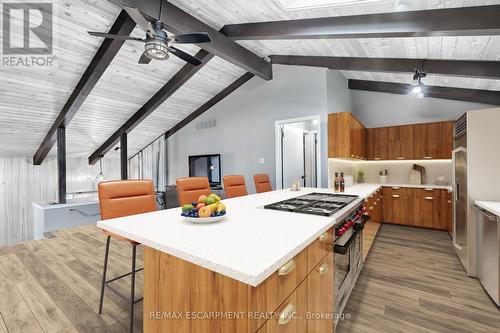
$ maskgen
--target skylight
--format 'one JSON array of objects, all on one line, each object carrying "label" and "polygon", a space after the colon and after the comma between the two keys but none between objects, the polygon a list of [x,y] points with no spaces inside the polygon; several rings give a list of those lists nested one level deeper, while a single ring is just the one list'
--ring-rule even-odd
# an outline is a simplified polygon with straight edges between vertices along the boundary
[{"label": "skylight", "polygon": [[311,9],[328,7],[344,5],[353,4],[359,4],[377,1],[378,0],[274,0],[283,10],[288,11],[307,9]]}]

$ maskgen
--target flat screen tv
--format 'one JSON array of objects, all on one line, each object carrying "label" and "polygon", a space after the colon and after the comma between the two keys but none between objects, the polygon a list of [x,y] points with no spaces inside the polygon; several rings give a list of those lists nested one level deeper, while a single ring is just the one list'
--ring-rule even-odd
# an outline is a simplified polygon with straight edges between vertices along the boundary
[{"label": "flat screen tv", "polygon": [[189,177],[207,177],[211,186],[221,186],[221,167],[220,154],[210,154],[208,155],[202,155],[190,156],[188,157],[189,163]]}]

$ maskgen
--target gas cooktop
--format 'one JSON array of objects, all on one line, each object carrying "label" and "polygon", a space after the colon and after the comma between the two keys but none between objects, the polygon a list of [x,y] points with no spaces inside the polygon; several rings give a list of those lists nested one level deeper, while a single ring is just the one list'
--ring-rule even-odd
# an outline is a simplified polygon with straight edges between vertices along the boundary
[{"label": "gas cooktop", "polygon": [[285,211],[297,213],[326,216],[330,216],[332,215],[346,206],[350,203],[359,198],[359,196],[353,195],[318,193],[311,193],[309,194],[290,199],[285,200],[263,206],[264,208],[269,209]]}]

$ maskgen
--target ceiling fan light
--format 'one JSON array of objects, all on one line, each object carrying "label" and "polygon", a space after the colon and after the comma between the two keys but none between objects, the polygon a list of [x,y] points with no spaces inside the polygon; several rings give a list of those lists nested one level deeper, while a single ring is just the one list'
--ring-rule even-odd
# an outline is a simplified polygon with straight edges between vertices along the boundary
[{"label": "ceiling fan light", "polygon": [[165,60],[169,58],[168,49],[167,45],[164,43],[160,41],[154,41],[146,43],[145,48],[145,52],[146,56],[152,59],[157,60]]},{"label": "ceiling fan light", "polygon": [[417,94],[421,94],[421,89],[420,85],[418,85],[414,87],[412,91],[412,93]]},{"label": "ceiling fan light", "polygon": [[424,97],[424,93],[421,92],[419,93],[415,96],[419,99],[423,99]]}]

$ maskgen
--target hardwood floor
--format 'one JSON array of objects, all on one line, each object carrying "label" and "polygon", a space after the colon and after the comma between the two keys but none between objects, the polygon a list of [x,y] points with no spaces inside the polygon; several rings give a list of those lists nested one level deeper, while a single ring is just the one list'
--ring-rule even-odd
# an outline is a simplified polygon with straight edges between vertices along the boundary
[{"label": "hardwood floor", "polygon": [[[489,299],[477,280],[468,278],[454,253],[449,236],[444,232],[384,224],[378,234],[345,311],[351,315],[351,319],[338,323],[337,333],[410,332],[500,332],[500,312]],[[38,241],[32,241],[9,247],[0,248],[0,333],[29,332],[125,332],[127,327],[127,303],[110,291],[106,290],[103,315],[98,315],[99,288],[102,271],[105,238],[93,225],[50,233],[49,238]],[[108,277],[118,276],[130,270],[131,248],[127,242],[112,240],[111,245]],[[136,305],[135,327],[137,332],[142,332],[142,302]],[[125,278],[113,284],[125,296],[129,293],[129,280]],[[142,296],[143,276],[141,271],[138,275],[136,298]],[[139,246],[138,267],[142,267],[142,250]]]},{"label": "hardwood floor", "polygon": [[[94,226],[86,226],[51,233],[45,240],[26,242],[15,246],[0,248],[0,333],[30,332],[52,332],[57,333],[82,332],[126,332],[128,327],[128,304],[110,290],[106,290],[105,294],[103,315],[98,315],[98,307],[105,246],[105,236]],[[108,269],[108,279],[131,271],[131,246],[126,242],[112,239]],[[130,291],[129,277],[111,284],[124,295],[129,295]],[[135,332],[142,332],[142,303],[137,303],[135,310]],[[143,275],[141,271],[137,276],[136,291],[136,298],[142,297]],[[142,249],[139,245],[137,267],[143,267]]]},{"label": "hardwood floor", "polygon": [[449,235],[445,232],[386,224],[383,223],[366,260],[365,265],[346,307],[344,313],[350,313],[351,319],[342,321],[338,324],[336,333],[411,332],[474,332],[500,332],[500,311],[489,298],[481,286],[478,280],[467,277],[454,251]]}]

